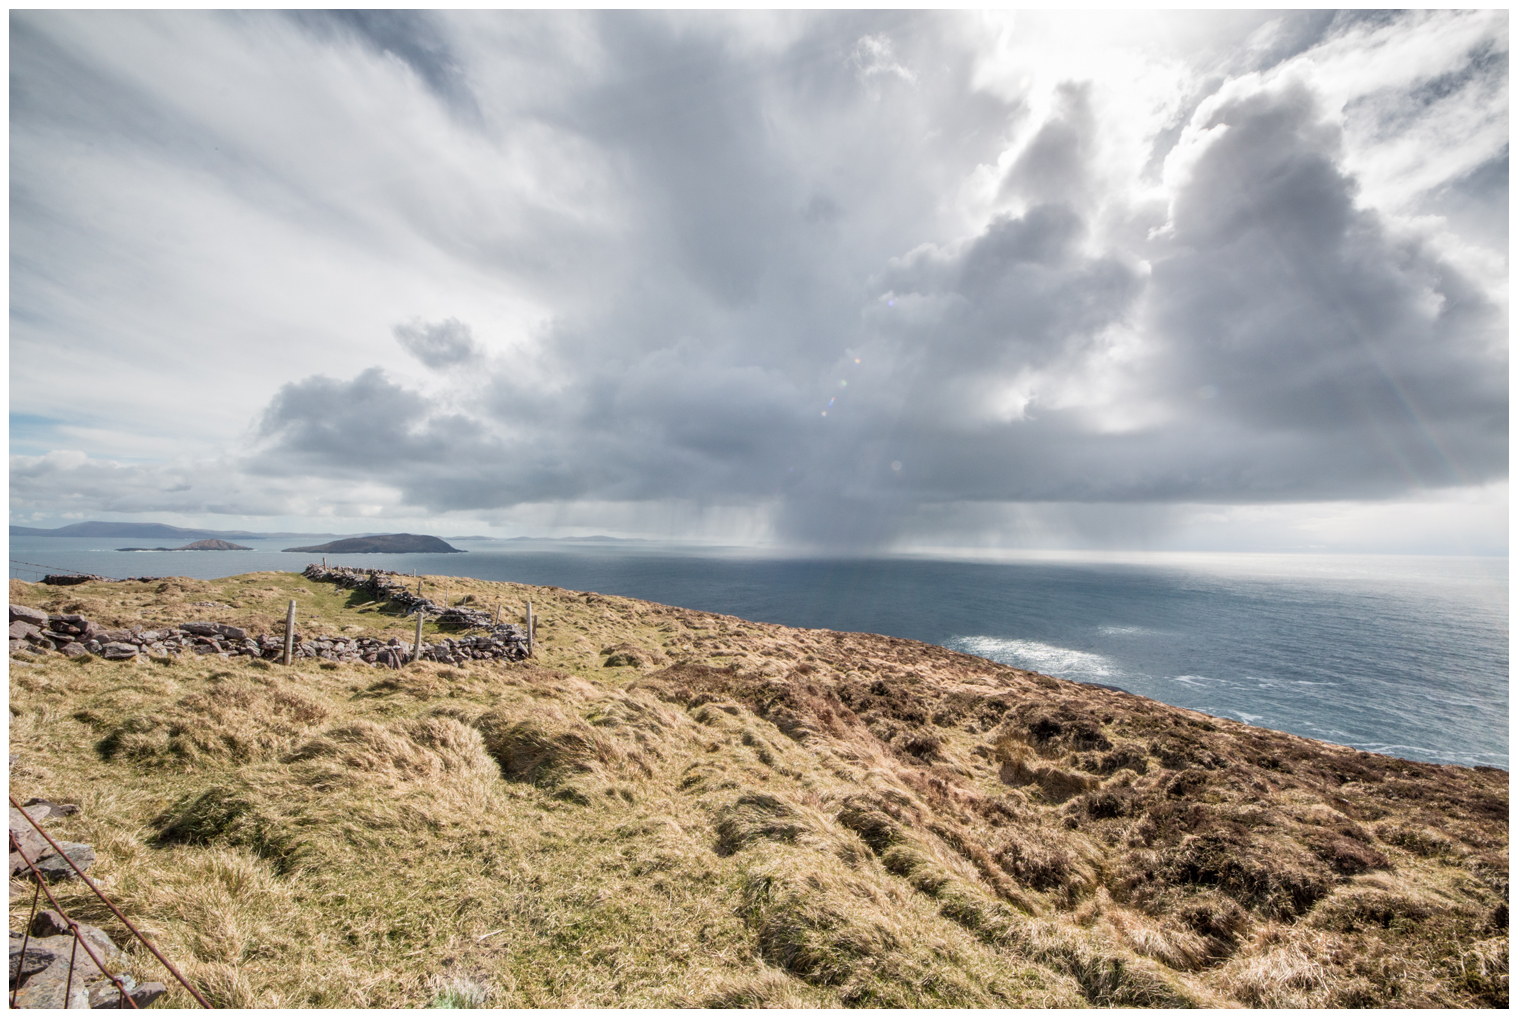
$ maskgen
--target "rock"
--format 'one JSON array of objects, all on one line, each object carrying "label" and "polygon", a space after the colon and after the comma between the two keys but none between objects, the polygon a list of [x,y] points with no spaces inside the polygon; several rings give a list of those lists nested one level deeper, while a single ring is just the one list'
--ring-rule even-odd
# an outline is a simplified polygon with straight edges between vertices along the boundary
[{"label": "rock", "polygon": [[82,584],[94,581],[105,581],[110,579],[94,575],[67,574],[63,575],[54,575],[50,574],[44,576],[41,582],[46,585],[57,586],[70,586]]},{"label": "rock", "polygon": [[[127,991],[127,995],[139,1009],[146,1008],[166,992],[165,986],[157,982],[149,982],[137,985],[130,976],[122,974],[123,982]],[[90,993],[91,1008],[121,1008],[120,993],[110,981],[101,981],[93,987]]]},{"label": "rock", "polygon": [[83,645],[77,642],[71,642],[62,646],[59,650],[65,655],[71,658],[79,658],[89,655],[88,649]]},{"label": "rock", "polygon": [[[10,807],[9,812],[9,826],[10,834],[26,857],[35,862],[45,855],[53,852],[52,848],[34,826],[27,819],[27,815],[40,822],[49,815],[48,809],[26,808],[26,817],[18,808]],[[12,852],[12,873],[24,868],[17,853]]]},{"label": "rock", "polygon": [[79,636],[92,637],[105,628],[77,614],[49,615],[48,621],[50,629],[56,632]]},{"label": "rock", "polygon": [[10,652],[15,653],[19,651],[24,651],[30,647],[25,640],[10,639]]},{"label": "rock", "polygon": [[[11,936],[12,971],[22,984],[16,998],[16,1007],[41,1008],[64,1008],[64,993],[71,983],[67,1008],[89,1008],[89,984],[109,979],[82,944],[78,947],[65,919],[55,911],[46,910],[34,920],[23,958],[20,948],[23,939],[12,931]],[[108,969],[120,969],[123,959],[120,952],[103,931],[90,925],[79,924],[79,936]],[[41,931],[57,931],[61,933],[45,934]]]},{"label": "rock", "polygon": [[94,635],[101,641],[120,642],[131,642],[137,637],[130,629],[120,628],[103,628]]},{"label": "rock", "polygon": [[153,983],[138,985],[125,969],[125,958],[103,929],[77,922],[72,927],[65,916],[49,908],[34,916],[27,937],[10,932],[11,986],[16,989],[15,1008],[59,1008],[122,1007],[121,992],[113,982],[113,974],[136,1006],[144,1007],[166,992],[162,984]]},{"label": "rock", "polygon": [[[74,949],[72,937],[55,937],[32,942],[51,951],[55,958],[45,969],[29,977],[16,993],[15,1008],[90,1008],[88,981],[103,975],[82,949],[74,953],[71,979],[70,954]],[[33,947],[29,943],[26,951],[29,956]]]},{"label": "rock", "polygon": [[198,636],[211,637],[220,634],[219,625],[208,621],[195,621],[182,624],[177,628],[182,632]]},{"label": "rock", "polygon": [[42,817],[33,812],[33,807],[46,807],[48,811],[48,816],[55,817],[69,816],[78,812],[81,808],[76,804],[58,804],[39,798],[35,797],[27,800],[22,807],[28,815],[38,820],[42,820]]},{"label": "rock", "polygon": [[246,630],[230,625],[216,624],[216,632],[223,636],[233,640],[245,640],[248,636]]},{"label": "rock", "polygon": [[137,655],[138,649],[135,645],[120,641],[113,641],[102,645],[101,651],[102,655],[107,661],[118,661],[132,658]]},{"label": "rock", "polygon": [[45,627],[48,621],[48,616],[46,612],[25,606],[10,604],[10,622],[20,621],[29,623],[38,627]]},{"label": "rock", "polygon": [[[34,853],[35,844],[22,844],[22,848],[45,879],[51,882],[70,879],[77,876],[69,861],[73,862],[82,871],[87,871],[96,859],[93,848],[87,845],[54,839],[67,857],[61,856],[39,836],[36,841],[41,844],[42,849]],[[20,855],[14,852],[10,854],[13,874],[28,874]]]},{"label": "rock", "polygon": [[[35,938],[24,938],[15,932],[10,932],[10,981],[13,986],[33,975],[44,971],[59,958],[52,942],[45,944]],[[23,941],[26,946],[24,957],[22,953]]]},{"label": "rock", "polygon": [[[34,939],[47,939],[55,937],[72,938],[72,932],[65,917],[54,909],[46,909],[39,912],[33,920],[29,931]],[[120,951],[107,934],[99,928],[88,924],[78,923],[79,936],[89,942],[91,947],[108,967],[120,961]],[[82,951],[79,956],[87,958]]]},{"label": "rock", "polygon": [[11,639],[24,639],[35,636],[40,636],[42,631],[37,625],[27,621],[17,620],[10,623],[9,634]]}]

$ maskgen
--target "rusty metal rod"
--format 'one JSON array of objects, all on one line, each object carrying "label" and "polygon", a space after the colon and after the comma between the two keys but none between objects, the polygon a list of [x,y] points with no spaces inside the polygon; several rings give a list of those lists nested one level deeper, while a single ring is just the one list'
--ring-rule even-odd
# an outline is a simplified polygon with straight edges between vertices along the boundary
[{"label": "rusty metal rod", "polygon": [[[41,889],[41,883],[39,882],[35,890],[31,909],[23,939],[20,956],[18,959],[16,972],[12,977],[17,986],[11,989],[9,1001],[11,1009],[15,1007],[15,1001],[20,981],[20,971],[24,963],[26,949],[30,939],[30,927],[35,916]],[[10,838],[10,844],[15,847],[15,851],[25,859],[13,834]]]},{"label": "rusty metal rod", "polygon": [[[22,859],[31,873],[33,878],[37,882],[39,890],[46,893],[49,900],[61,915],[68,923],[74,938],[74,947],[71,951],[70,972],[69,979],[66,985],[66,990],[64,1002],[64,1007],[67,1008],[69,995],[71,991],[71,987],[73,974],[73,964],[78,945],[83,944],[87,953],[100,971],[108,977],[117,988],[120,995],[131,1003],[134,1010],[139,1007],[134,1000],[128,995],[124,986],[118,977],[114,974],[109,973],[103,961],[96,955],[88,942],[84,941],[78,929],[78,924],[69,916],[64,908],[59,904],[45,884],[42,874],[37,869],[16,840],[12,837],[11,843],[17,853]],[[24,939],[22,952],[18,960],[16,979],[18,983],[18,991],[20,970],[25,961],[25,947],[30,935],[30,922],[28,922],[27,939]],[[17,991],[13,990],[11,997],[11,1003],[13,1008]],[[98,894],[109,907],[110,904],[99,891],[95,889],[97,896]],[[28,814],[27,818],[36,828],[36,823]],[[33,915],[35,916],[35,892],[34,897]],[[142,935],[134,930],[132,931],[137,934],[140,939]],[[194,990],[185,986],[194,994]],[[73,865],[71,859],[69,864]],[[11,801],[14,803],[14,796]],[[182,983],[184,978],[180,978]],[[40,827],[37,831],[41,832]],[[151,945],[147,946],[152,949]],[[63,857],[67,860],[67,856]]]},{"label": "rusty metal rod", "polygon": [[[93,882],[40,826],[35,820],[25,813],[13,794],[8,794],[10,801],[26,818],[33,827],[69,865],[86,885],[112,912],[149,950],[204,1008],[213,1008],[206,1000],[186,979],[173,964],[168,961],[146,936],[133,925]],[[48,890],[49,899],[56,902]]]}]

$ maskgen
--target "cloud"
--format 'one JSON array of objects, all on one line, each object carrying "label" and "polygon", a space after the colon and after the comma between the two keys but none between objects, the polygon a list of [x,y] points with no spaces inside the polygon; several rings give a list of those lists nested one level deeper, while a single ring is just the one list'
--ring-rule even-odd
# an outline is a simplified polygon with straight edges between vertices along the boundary
[{"label": "cloud", "polygon": [[[884,547],[980,525],[1021,505],[1027,541],[1060,514],[1107,542],[1142,541],[1199,518],[1165,507],[1401,499],[1501,482],[1507,463],[1506,233],[1491,225],[1506,206],[1506,36],[1490,14],[1167,16],[1095,36],[1051,15],[1030,15],[990,33],[973,16],[854,12],[720,18],[679,14],[112,14],[101,21],[46,11],[13,16],[13,411],[66,437],[116,421],[119,440],[80,459],[21,456],[12,462],[13,507],[192,512],[251,505],[279,514],[335,506],[411,519],[601,507],[621,520],[720,520],[803,545]],[[75,366],[69,391],[47,385],[62,351]]]},{"label": "cloud", "polygon": [[455,318],[449,318],[437,323],[427,324],[418,321],[394,326],[392,332],[398,342],[421,363],[430,367],[450,367],[465,364],[474,360],[480,355],[469,327]]}]

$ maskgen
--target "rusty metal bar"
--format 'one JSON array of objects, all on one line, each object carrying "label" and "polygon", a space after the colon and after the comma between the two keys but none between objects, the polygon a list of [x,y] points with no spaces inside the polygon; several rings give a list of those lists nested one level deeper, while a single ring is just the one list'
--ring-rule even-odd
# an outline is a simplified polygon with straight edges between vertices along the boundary
[{"label": "rusty metal bar", "polygon": [[[23,937],[23,942],[15,976],[17,986],[11,989],[9,1001],[10,1007],[14,1008],[16,996],[20,982],[20,972],[25,960],[25,954],[30,938],[30,927],[35,917],[41,890],[40,882],[35,890],[30,912]],[[10,843],[25,861],[25,856],[15,838],[11,835]]]},{"label": "rusty metal bar", "polygon": [[[68,864],[85,884],[111,911],[152,953],[203,1008],[209,1009],[213,1007],[162,954],[152,942],[134,926],[43,829],[38,822],[30,817],[12,794],[8,794],[11,804],[17,808],[34,828]],[[50,891],[46,891],[49,899],[57,905]],[[35,875],[40,879],[40,874]]]},{"label": "rusty metal bar", "polygon": [[[47,887],[42,874],[38,870],[33,862],[29,859],[17,840],[11,838],[10,843],[26,865],[38,887],[38,890],[46,893],[49,900],[63,918],[67,921],[74,940],[74,947],[71,952],[69,975],[65,990],[64,1003],[64,1008],[67,1009],[72,986],[74,962],[78,946],[82,944],[89,956],[101,973],[108,977],[116,987],[121,998],[129,1001],[134,1009],[138,1008],[135,1000],[131,999],[120,979],[108,971],[105,964],[95,953],[90,945],[82,937],[79,931],[77,922],[73,920]],[[19,990],[20,978],[20,970],[25,962],[25,947],[30,936],[31,921],[29,920],[21,954],[18,958],[16,979],[18,985],[17,990],[13,991],[10,1000],[14,1008],[15,998]],[[96,894],[109,906],[109,902],[98,889],[91,885]],[[35,917],[36,896],[34,892],[33,916]],[[28,821],[37,827],[36,822],[26,814]],[[11,797],[13,804],[15,797]],[[53,842],[49,837],[48,842]],[[191,994],[195,993],[191,988]],[[42,829],[38,828],[39,834]],[[134,928],[132,932],[137,933]],[[139,932],[138,937],[142,938]],[[46,839],[46,834],[42,833]],[[147,946],[152,949],[151,945]]]}]

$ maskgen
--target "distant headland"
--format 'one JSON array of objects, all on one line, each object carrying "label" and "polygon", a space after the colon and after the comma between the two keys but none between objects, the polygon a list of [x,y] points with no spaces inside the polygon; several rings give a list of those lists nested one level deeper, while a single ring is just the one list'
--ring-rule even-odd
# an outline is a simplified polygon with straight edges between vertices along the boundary
[{"label": "distant headland", "polygon": [[181,540],[213,538],[229,539],[246,538],[264,539],[273,538],[337,538],[351,536],[327,533],[293,532],[257,532],[241,530],[222,531],[180,527],[153,522],[127,522],[88,521],[51,529],[29,527],[13,524],[8,527],[11,537],[176,539]]},{"label": "distant headland", "polygon": [[437,536],[400,533],[341,539],[321,545],[287,548],[282,552],[325,553],[454,553],[466,551],[455,548]]}]

